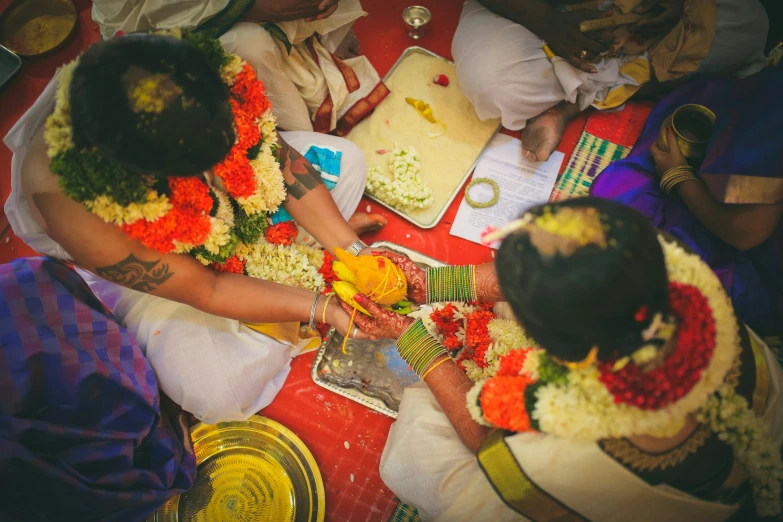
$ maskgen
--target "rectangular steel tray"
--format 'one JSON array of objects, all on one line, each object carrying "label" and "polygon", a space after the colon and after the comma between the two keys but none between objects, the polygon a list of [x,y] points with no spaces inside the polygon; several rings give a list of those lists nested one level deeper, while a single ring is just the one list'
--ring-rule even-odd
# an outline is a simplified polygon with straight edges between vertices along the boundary
[{"label": "rectangular steel tray", "polygon": [[22,65],[22,61],[20,57],[10,50],[1,45],[0,46],[0,89],[2,89],[11,78],[16,75]]},{"label": "rectangular steel tray", "polygon": [[[311,373],[313,381],[318,385],[357,402],[375,411],[396,419],[399,402],[404,388],[420,380],[398,354],[393,340],[365,341],[349,340],[346,347],[346,354],[342,353],[341,348],[344,338],[333,327],[322,342],[312,366]],[[422,267],[431,267],[444,266],[441,262],[397,244],[388,242],[376,242],[371,247],[386,249],[406,255]]]},{"label": "rectangular steel tray", "polygon": [[[432,223],[428,224],[421,223],[404,212],[388,205],[365,191],[365,196],[382,205],[394,213],[406,220],[423,229],[429,229],[434,228],[438,224],[453,201],[460,192],[467,179],[473,171],[480,156],[481,151],[471,166],[465,173],[437,216]],[[413,46],[406,49],[383,78],[386,83],[402,62],[411,54],[424,54],[441,60],[451,65],[455,65],[453,62],[433,52],[418,46]],[[502,125],[498,125],[498,127],[483,146],[485,147],[500,129]]]}]

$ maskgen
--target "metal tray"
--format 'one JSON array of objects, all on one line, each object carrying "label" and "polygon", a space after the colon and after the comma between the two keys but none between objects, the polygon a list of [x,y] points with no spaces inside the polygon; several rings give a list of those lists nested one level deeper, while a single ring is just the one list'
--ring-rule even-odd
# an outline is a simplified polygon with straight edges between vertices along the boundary
[{"label": "metal tray", "polygon": [[22,61],[21,58],[10,50],[0,45],[0,89],[2,89],[5,84],[18,72],[22,65]]},{"label": "metal tray", "polygon": [[[357,402],[375,411],[396,419],[400,399],[404,388],[419,381],[418,377],[398,354],[393,340],[365,341],[349,340],[346,347],[346,354],[342,353],[341,348],[344,338],[332,328],[321,344],[311,370],[312,379],[318,385]],[[444,266],[444,263],[397,244],[388,242],[377,242],[372,245],[373,248],[386,249],[406,255],[422,267],[431,267]]]},{"label": "metal tray", "polygon": [[[467,170],[446,202],[432,223],[426,224],[419,221],[402,211],[388,205],[365,191],[365,196],[382,205],[394,213],[400,216],[404,219],[423,229],[430,229],[435,227],[440,221],[451,204],[459,193],[461,189],[474,169],[481,153],[486,146],[500,129],[503,126],[499,124],[496,130],[489,138],[475,159],[473,163]],[[383,78],[383,82],[387,82],[402,62],[409,56],[413,54],[423,54],[443,61],[451,65],[455,65],[453,62],[433,52],[418,46],[413,46],[406,49]]]}]

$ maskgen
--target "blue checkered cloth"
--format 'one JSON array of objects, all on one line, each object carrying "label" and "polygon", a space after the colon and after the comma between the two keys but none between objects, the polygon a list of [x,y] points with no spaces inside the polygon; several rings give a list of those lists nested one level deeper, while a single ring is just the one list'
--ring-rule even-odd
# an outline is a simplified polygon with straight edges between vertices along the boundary
[{"label": "blue checkered cloth", "polygon": [[186,430],[179,422],[171,423],[159,408],[159,393],[154,373],[130,333],[116,322],[75,271],[60,261],[47,258],[27,258],[0,266],[0,480],[0,518],[3,522],[48,520],[109,521],[142,520],[167,499],[190,488],[197,470]]}]

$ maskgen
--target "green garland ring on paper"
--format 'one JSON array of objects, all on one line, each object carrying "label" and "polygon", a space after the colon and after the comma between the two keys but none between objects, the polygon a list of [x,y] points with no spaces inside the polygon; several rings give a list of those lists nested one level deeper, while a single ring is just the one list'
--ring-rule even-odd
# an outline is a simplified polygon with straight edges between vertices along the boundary
[{"label": "green garland ring on paper", "polygon": [[[473,208],[488,208],[493,206],[499,201],[499,186],[494,180],[487,178],[475,178],[470,181],[465,190],[464,197],[466,202]],[[469,192],[472,187],[481,184],[486,184],[493,188],[493,197],[489,201],[483,202],[477,202],[471,199],[469,195]]]}]

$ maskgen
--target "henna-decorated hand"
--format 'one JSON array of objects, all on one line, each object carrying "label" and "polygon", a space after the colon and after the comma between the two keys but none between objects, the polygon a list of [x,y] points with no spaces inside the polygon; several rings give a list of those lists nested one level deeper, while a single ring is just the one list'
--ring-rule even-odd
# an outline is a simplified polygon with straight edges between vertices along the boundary
[{"label": "henna-decorated hand", "polygon": [[[350,317],[353,310],[350,306],[344,310],[343,303],[336,300],[332,300],[328,303],[327,316],[327,322],[336,328],[339,333],[344,336],[348,335],[352,338],[377,340],[367,333],[365,333],[357,321],[355,321],[356,325],[360,326],[355,335],[353,326],[349,333],[348,329],[350,322]],[[357,312],[356,320],[363,315]]]},{"label": "henna-decorated hand", "polygon": [[[364,335],[368,335],[372,338],[383,338],[396,339],[414,322],[413,318],[383,309],[362,294],[356,294],[354,297],[357,303],[370,313],[374,317],[369,317],[361,313],[357,313],[355,319],[355,324],[359,326]],[[350,314],[354,311],[351,306],[341,301],[340,304],[346,312]]]},{"label": "henna-decorated hand", "polygon": [[387,251],[381,252],[373,252],[373,255],[382,255],[390,260],[401,269],[407,280],[408,286],[407,294],[410,301],[416,304],[424,304],[428,303],[427,273],[418,266],[414,261],[403,255]]}]

